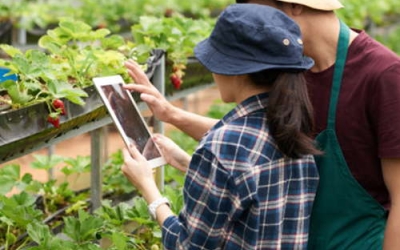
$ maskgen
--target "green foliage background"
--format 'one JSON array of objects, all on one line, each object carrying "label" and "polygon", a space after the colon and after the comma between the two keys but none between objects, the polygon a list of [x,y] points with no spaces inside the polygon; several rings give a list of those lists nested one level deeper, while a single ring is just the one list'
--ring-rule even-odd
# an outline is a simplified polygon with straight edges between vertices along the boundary
[{"label": "green foliage background", "polygon": [[377,1],[357,0],[341,0],[341,1],[345,7],[337,11],[338,16],[346,23],[350,26],[359,29],[365,30],[370,35],[398,54],[400,55],[400,2],[397,0],[381,0]]}]

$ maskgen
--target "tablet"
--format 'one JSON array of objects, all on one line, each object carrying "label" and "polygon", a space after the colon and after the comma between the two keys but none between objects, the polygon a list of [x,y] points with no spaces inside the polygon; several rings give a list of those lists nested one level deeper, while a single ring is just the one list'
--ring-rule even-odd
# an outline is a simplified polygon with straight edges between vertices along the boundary
[{"label": "tablet", "polygon": [[112,75],[114,76],[97,77],[93,78],[93,82],[98,92],[122,138],[126,145],[127,146],[134,144],[139,151],[148,161],[153,168],[166,164],[165,160],[162,156],[158,147],[151,138],[151,133],[141,114],[135,101],[130,92],[122,87],[125,84],[123,78],[119,75]]}]

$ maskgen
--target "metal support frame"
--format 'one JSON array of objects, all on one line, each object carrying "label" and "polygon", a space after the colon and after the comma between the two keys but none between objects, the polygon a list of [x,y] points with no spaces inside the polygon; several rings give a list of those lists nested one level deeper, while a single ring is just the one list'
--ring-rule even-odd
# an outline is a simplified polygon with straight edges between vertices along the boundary
[{"label": "metal support frame", "polygon": [[[160,60],[160,64],[156,69],[153,76],[153,80],[152,81],[155,87],[164,95],[165,93],[165,55],[163,55]],[[164,190],[164,166],[160,166],[162,167],[157,168],[155,173],[155,177],[156,183],[158,187],[161,191]],[[153,130],[155,133],[159,133],[164,134],[164,124],[160,121],[156,119],[154,121]]]},{"label": "metal support frame", "polygon": [[93,211],[101,206],[102,194],[102,170],[105,162],[107,158],[107,149],[106,144],[107,126],[102,127],[94,130],[90,132],[91,134],[91,180],[90,182],[92,210]]}]

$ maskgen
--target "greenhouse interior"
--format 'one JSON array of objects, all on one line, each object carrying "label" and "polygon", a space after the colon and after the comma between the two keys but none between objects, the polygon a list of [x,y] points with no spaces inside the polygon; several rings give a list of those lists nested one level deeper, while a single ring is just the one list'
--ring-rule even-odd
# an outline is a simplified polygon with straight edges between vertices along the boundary
[{"label": "greenhouse interior", "polygon": [[[215,119],[221,119],[237,105],[222,102],[213,78],[213,74],[195,58],[194,49],[197,44],[210,36],[221,13],[235,1],[229,0],[199,0],[195,1],[155,0],[0,0],[0,230],[0,245],[2,250],[27,249],[117,249],[163,249],[163,229],[152,216],[142,195],[121,171],[124,161],[123,150],[126,146],[114,121],[93,83],[93,78],[119,75],[126,84],[134,82],[123,64],[129,60],[136,61],[156,89],[172,104],[184,110]],[[400,56],[400,5],[398,0],[369,1],[361,0],[341,0],[344,7],[334,11],[339,18],[351,28],[362,30],[396,54]],[[170,210],[177,216],[184,206],[185,174],[168,164],[154,168],[153,176],[159,190],[170,202]],[[151,133],[163,133],[190,155],[195,152],[200,142],[174,126],[156,118],[139,96],[132,93],[133,97]]]}]

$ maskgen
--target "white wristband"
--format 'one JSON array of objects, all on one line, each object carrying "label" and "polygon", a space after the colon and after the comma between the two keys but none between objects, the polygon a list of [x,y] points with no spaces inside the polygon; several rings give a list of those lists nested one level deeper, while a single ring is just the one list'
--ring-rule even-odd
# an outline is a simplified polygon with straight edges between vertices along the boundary
[{"label": "white wristband", "polygon": [[166,205],[170,206],[170,204],[169,200],[165,197],[162,197],[154,201],[150,204],[149,203],[148,208],[150,215],[154,218],[152,219],[156,220],[156,210],[159,206],[163,204],[168,204]]}]

